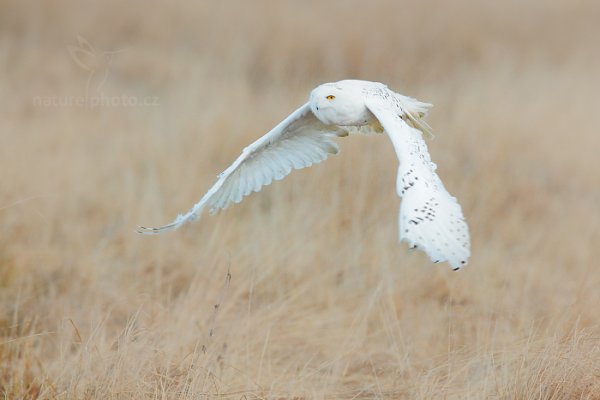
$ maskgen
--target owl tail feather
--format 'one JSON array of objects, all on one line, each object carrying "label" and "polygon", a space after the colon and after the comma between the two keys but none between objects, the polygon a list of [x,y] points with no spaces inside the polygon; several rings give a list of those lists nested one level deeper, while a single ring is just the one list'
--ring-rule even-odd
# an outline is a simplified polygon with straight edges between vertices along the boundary
[{"label": "owl tail feather", "polygon": [[408,120],[409,124],[410,125],[416,129],[420,130],[421,132],[426,133],[431,140],[435,139],[435,136],[432,129],[427,123],[424,119],[421,118],[421,115],[417,116],[415,116],[411,113],[407,113]]}]

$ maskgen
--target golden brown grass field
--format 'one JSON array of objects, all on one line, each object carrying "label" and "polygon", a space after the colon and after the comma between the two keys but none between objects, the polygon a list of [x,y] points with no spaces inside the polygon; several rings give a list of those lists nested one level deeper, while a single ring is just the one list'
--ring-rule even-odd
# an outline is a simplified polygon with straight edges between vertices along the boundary
[{"label": "golden brown grass field", "polygon": [[[372,399],[600,399],[600,1],[338,1],[39,1],[1,0],[0,17],[0,399]],[[312,168],[299,171],[222,213],[162,236],[137,236],[135,226],[164,224],[193,204],[248,143],[258,138],[303,102],[316,84],[346,78],[383,81],[396,91],[436,104],[428,120],[438,136],[428,145],[448,190],[459,198],[471,228],[473,257],[458,274],[397,242],[398,199],[394,189],[397,160],[387,137],[352,137],[341,139],[342,154]]]}]

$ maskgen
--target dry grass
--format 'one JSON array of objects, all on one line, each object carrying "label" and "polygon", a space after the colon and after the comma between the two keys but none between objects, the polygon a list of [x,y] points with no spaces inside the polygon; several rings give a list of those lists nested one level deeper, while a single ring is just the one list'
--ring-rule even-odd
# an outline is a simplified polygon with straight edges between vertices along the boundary
[{"label": "dry grass", "polygon": [[[219,398],[600,399],[599,285],[600,199],[598,92],[600,85],[600,3],[594,1],[404,2],[183,2],[44,2],[5,0],[0,3],[0,174],[0,393],[6,398]],[[134,233],[135,224],[162,224],[191,205],[246,144],[263,133],[301,103],[315,84],[349,77],[384,81],[397,90],[436,104],[430,120],[438,135],[429,147],[448,188],[460,198],[472,230],[473,257],[467,269],[457,274],[396,243],[398,199],[393,192],[397,160],[386,138],[354,137],[342,141],[343,154],[309,170],[303,170],[221,214],[163,237],[141,237]],[[69,55],[67,45],[76,45],[79,34],[99,50],[124,50],[115,56],[102,91],[109,96],[157,97],[158,106],[46,106],[34,102],[40,96],[84,96],[87,74]]]}]

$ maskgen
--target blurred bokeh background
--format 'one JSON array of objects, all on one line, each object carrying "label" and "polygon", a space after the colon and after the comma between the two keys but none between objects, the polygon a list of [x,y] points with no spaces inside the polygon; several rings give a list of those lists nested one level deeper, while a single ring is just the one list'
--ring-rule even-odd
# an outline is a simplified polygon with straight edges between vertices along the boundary
[{"label": "blurred bokeh background", "polygon": [[[0,1],[0,9],[0,395],[6,398],[252,398],[591,399],[600,397],[600,264],[600,195],[598,93],[600,86],[600,2],[541,0],[491,2],[455,1],[176,1]],[[382,81],[397,91],[435,104],[428,120],[438,136],[427,144],[448,190],[459,198],[471,228],[473,256],[469,266],[458,274],[397,243],[398,198],[394,190],[397,161],[386,137],[352,137],[340,140],[343,153],[318,166],[297,172],[222,213],[168,235],[147,238],[134,233],[135,226],[164,224],[193,204],[247,144],[263,134],[303,102],[316,84],[348,78]]]}]

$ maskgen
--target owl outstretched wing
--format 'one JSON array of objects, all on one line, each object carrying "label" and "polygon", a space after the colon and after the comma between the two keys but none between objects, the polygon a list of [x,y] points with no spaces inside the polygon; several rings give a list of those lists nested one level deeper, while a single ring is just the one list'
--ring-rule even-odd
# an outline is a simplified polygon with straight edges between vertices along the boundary
[{"label": "owl outstretched wing", "polygon": [[457,270],[466,265],[470,254],[470,241],[468,228],[460,206],[455,198],[448,193],[436,172],[436,165],[431,162],[427,147],[420,131],[411,126],[398,115],[397,111],[380,100],[371,98],[366,101],[366,106],[378,120],[391,140],[400,163],[398,173],[396,186],[398,195],[402,198],[399,215],[399,240],[408,242],[411,247],[422,249],[435,262],[447,261],[453,269]]},{"label": "owl outstretched wing", "polygon": [[270,131],[243,150],[241,155],[225,170],[220,174],[216,182],[200,200],[187,213],[179,215],[171,224],[153,228],[138,227],[138,233],[155,234],[179,228],[183,224],[198,218],[207,205],[212,213],[226,208],[232,203],[238,203],[251,193],[260,191],[263,186],[271,184],[273,180],[279,180],[285,177],[294,169],[301,169],[323,161],[330,155],[339,153],[339,147],[332,137],[345,134],[342,130],[334,126],[325,125],[317,119],[311,111],[308,102],[295,111]]}]

